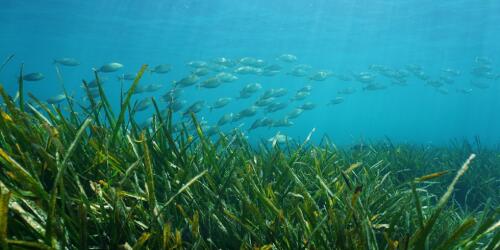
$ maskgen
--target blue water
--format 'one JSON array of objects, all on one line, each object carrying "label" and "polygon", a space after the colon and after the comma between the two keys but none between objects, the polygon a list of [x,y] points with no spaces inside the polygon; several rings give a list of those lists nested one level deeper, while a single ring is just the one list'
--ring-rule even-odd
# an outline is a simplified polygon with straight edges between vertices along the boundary
[{"label": "blue water", "polygon": [[[476,57],[487,57],[491,59],[494,74],[500,73],[500,2],[496,1],[364,0],[327,1],[281,0],[264,1],[204,0],[193,1],[167,0],[120,1],[24,0],[1,0],[0,5],[0,61],[12,53],[16,56],[0,74],[0,81],[12,96],[17,92],[16,77],[21,63],[25,63],[25,72],[43,72],[47,77],[39,82],[27,83],[26,89],[42,99],[58,94],[63,90],[57,80],[52,59],[63,57],[75,57],[82,63],[77,68],[61,67],[66,88],[77,96],[82,96],[81,79],[92,79],[92,68],[115,60],[126,66],[118,72],[105,75],[110,79],[104,87],[114,107],[118,109],[120,84],[114,80],[119,73],[134,73],[145,63],[152,65],[169,62],[174,68],[166,75],[146,75],[141,83],[161,83],[165,87],[156,94],[145,94],[134,98],[163,95],[174,80],[179,80],[191,71],[185,64],[192,60],[210,60],[217,57],[239,58],[249,55],[275,64],[277,55],[290,52],[298,57],[298,64],[309,64],[316,70],[326,69],[338,73],[349,74],[367,71],[370,64],[380,64],[397,69],[404,69],[407,64],[419,64],[430,77],[438,77],[444,68],[453,68],[461,72],[452,85],[446,85],[450,93],[445,96],[415,77],[408,77],[408,87],[392,86],[386,78],[377,75],[377,82],[387,85],[389,89],[378,91],[361,91],[346,97],[345,103],[334,106],[325,106],[328,101],[337,96],[337,89],[353,86],[360,90],[362,85],[357,82],[343,82],[332,77],[323,82],[314,82],[285,75],[290,66],[277,76],[239,76],[240,80],[215,89],[186,88],[182,98],[190,102],[203,99],[211,103],[218,97],[235,97],[244,85],[251,82],[260,82],[264,89],[282,87],[289,89],[288,99],[300,88],[309,83],[314,87],[308,100],[319,106],[295,120],[295,125],[288,128],[261,128],[247,134],[252,139],[269,138],[278,131],[289,136],[304,138],[313,127],[317,129],[313,138],[318,140],[325,133],[337,144],[357,143],[361,140],[376,140],[387,136],[394,141],[439,144],[447,143],[453,139],[470,139],[478,135],[484,144],[498,144],[500,137],[500,80],[483,80],[492,86],[486,90],[468,85],[474,77],[470,73]],[[213,113],[206,109],[199,114],[211,124],[217,121],[222,114],[247,108],[256,99],[258,95],[246,100],[241,100]],[[267,116],[281,117],[301,103],[292,103],[286,110]],[[256,117],[243,120],[245,128],[264,114],[261,110]],[[473,88],[472,93],[467,95],[456,93],[456,88]],[[139,119],[146,119],[154,111],[150,108],[139,115]]]}]

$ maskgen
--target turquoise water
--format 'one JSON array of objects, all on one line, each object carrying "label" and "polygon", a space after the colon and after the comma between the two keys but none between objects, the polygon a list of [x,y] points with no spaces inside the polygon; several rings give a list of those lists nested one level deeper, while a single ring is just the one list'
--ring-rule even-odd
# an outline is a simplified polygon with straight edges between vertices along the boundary
[{"label": "turquoise water", "polygon": [[[118,62],[124,65],[118,72],[101,74],[109,79],[104,86],[112,105],[118,110],[120,83],[115,79],[119,74],[136,72],[144,62],[152,66],[164,63],[172,64],[172,71],[164,75],[147,73],[140,83],[159,83],[164,85],[159,92],[134,96],[135,100],[150,97],[160,98],[172,85],[172,81],[185,77],[192,69],[185,65],[190,61],[201,60],[210,61],[218,57],[230,58],[255,57],[284,67],[277,76],[237,75],[239,80],[214,89],[199,89],[195,86],[186,87],[181,98],[189,103],[203,99],[209,104],[219,97],[237,97],[242,86],[254,82],[260,82],[263,89],[249,99],[238,100],[222,109],[210,112],[206,107],[198,115],[212,125],[225,113],[237,112],[251,105],[266,89],[284,87],[289,93],[280,100],[289,103],[285,110],[267,115],[261,108],[256,116],[222,127],[223,132],[239,126],[245,130],[259,117],[281,118],[303,102],[288,102],[297,90],[308,84],[313,86],[311,94],[306,100],[315,103],[317,107],[294,120],[294,126],[283,128],[260,128],[247,133],[251,140],[267,139],[278,132],[296,138],[304,138],[312,128],[316,128],[314,139],[319,140],[323,134],[329,135],[334,142],[341,144],[357,143],[361,140],[375,140],[387,137],[394,141],[439,144],[447,143],[451,140],[479,136],[484,144],[498,144],[500,137],[500,81],[497,76],[500,72],[500,33],[497,26],[500,21],[500,2],[496,1],[284,1],[232,1],[228,0],[198,1],[76,1],[43,1],[1,0],[0,5],[0,61],[14,53],[15,56],[0,73],[0,81],[13,97],[17,90],[16,79],[20,64],[24,62],[25,72],[42,72],[46,78],[40,81],[27,83],[27,91],[44,100],[63,91],[56,77],[53,59],[64,57],[76,58],[81,64],[76,67],[61,67],[65,86],[79,101],[84,93],[80,86],[82,78],[92,80],[92,69],[110,62]],[[323,81],[312,81],[304,77],[295,77],[285,74],[296,64],[306,64],[312,67],[309,75],[318,70],[326,70],[351,77],[362,72],[373,72],[373,64],[396,70],[405,70],[409,64],[417,64],[432,79],[438,79],[448,67],[461,73],[438,89],[410,74],[406,86],[393,85],[390,79],[375,72],[375,81],[387,87],[381,91],[362,91],[363,83],[355,80],[343,81],[333,76]],[[479,58],[486,58],[491,71],[488,78],[471,74]],[[277,62],[276,57],[285,53],[297,56],[297,63]],[[346,100],[338,105],[330,106],[326,105],[332,98],[343,96]],[[349,87],[356,88],[356,94],[340,95],[336,91]],[[138,115],[144,120],[155,111],[151,107]],[[471,85],[470,81],[480,81],[489,87],[479,88]],[[460,89],[472,89],[470,93],[460,93]]]}]

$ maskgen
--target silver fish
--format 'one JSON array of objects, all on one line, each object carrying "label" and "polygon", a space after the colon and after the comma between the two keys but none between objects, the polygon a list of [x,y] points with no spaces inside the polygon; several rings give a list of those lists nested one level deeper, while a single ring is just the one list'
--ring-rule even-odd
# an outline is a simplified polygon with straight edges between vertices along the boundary
[{"label": "silver fish", "polygon": [[295,109],[289,113],[288,114],[286,117],[289,119],[294,119],[300,116],[304,111],[304,109],[298,108]]},{"label": "silver fish", "polygon": [[206,126],[202,126],[202,130],[204,133],[204,135],[210,137],[216,134],[220,131],[218,126],[212,126],[204,125]]},{"label": "silver fish", "polygon": [[312,91],[312,87],[311,85],[307,85],[298,90],[298,92],[308,92]]},{"label": "silver fish", "polygon": [[166,92],[162,97],[162,100],[167,102],[171,102],[169,101],[177,99],[182,95],[183,91],[181,88],[180,88],[172,88]]},{"label": "silver fish", "polygon": [[289,117],[284,117],[286,118],[279,119],[274,121],[272,125],[272,127],[289,127],[295,124],[287,118]]},{"label": "silver fish", "polygon": [[259,68],[250,66],[242,66],[237,68],[233,71],[236,73],[244,75],[247,74],[254,74],[258,75],[262,74],[263,70]]},{"label": "silver fish", "polygon": [[426,83],[431,86],[436,88],[440,87],[444,85],[444,82],[439,79],[428,79]]},{"label": "silver fish", "polygon": [[187,108],[185,112],[184,113],[185,116],[190,114],[192,111],[192,113],[196,113],[200,112],[203,108],[205,104],[205,101],[201,100],[202,101],[197,101]]},{"label": "silver fish", "polygon": [[322,70],[315,73],[309,77],[310,80],[319,81],[323,81],[327,79],[328,77],[332,75],[332,73],[328,71]]},{"label": "silver fish", "polygon": [[266,63],[264,60],[251,57],[244,57],[239,60],[239,62],[240,64],[248,66],[257,67],[262,67],[266,65]]},{"label": "silver fish", "polygon": [[272,119],[265,117],[257,119],[256,119],[252,124],[250,128],[249,127],[249,131],[256,129],[260,127],[267,127],[272,125],[273,121]]},{"label": "silver fish", "polygon": [[342,97],[337,97],[329,101],[328,105],[337,105],[344,102],[346,100]]},{"label": "silver fish", "polygon": [[288,89],[282,88],[277,88],[279,89],[275,89],[273,92],[273,95],[271,96],[276,97],[281,97],[286,95],[288,91],[286,90]]},{"label": "silver fish", "polygon": [[197,75],[193,74],[192,74],[185,77],[178,81],[174,81],[175,86],[186,87],[193,85],[199,80],[199,77]]},{"label": "silver fish", "polygon": [[362,83],[372,83],[375,79],[375,75],[371,74],[373,73],[366,72],[362,72],[360,73],[355,75],[356,80]]},{"label": "silver fish", "polygon": [[113,62],[101,66],[97,71],[100,72],[107,73],[114,72],[124,67],[123,66],[121,63]]},{"label": "silver fish", "polygon": [[250,106],[250,107],[243,110],[238,113],[238,116],[241,118],[245,117],[249,117],[254,116],[257,112],[258,108],[255,106]]},{"label": "silver fish", "polygon": [[[97,88],[98,86],[96,79],[94,79],[86,84],[90,88]],[[102,86],[108,79],[109,78],[103,77],[99,77],[99,82],[101,85]]]},{"label": "silver fish", "polygon": [[194,74],[198,76],[204,76],[209,74],[210,72],[210,70],[209,69],[205,67],[200,67],[202,68],[197,68],[191,72],[193,73],[191,74]]},{"label": "silver fish", "polygon": [[146,86],[146,92],[155,92],[159,90],[164,86],[160,84],[150,84]]},{"label": "silver fish", "polygon": [[191,61],[187,63],[187,65],[194,68],[198,68],[207,67],[208,65],[208,63],[204,61],[199,60],[197,61]]},{"label": "silver fish", "polygon": [[204,88],[216,88],[220,86],[222,82],[216,77],[211,77],[201,82],[198,86],[199,88],[203,87]]},{"label": "silver fish", "polygon": [[300,64],[293,67],[290,72],[289,72],[286,74],[298,77],[303,77],[307,75],[308,75],[309,71],[312,67],[308,65],[304,64]]},{"label": "silver fish", "polygon": [[135,111],[138,112],[143,111],[149,108],[152,103],[151,99],[149,98],[145,98],[147,99],[144,99],[138,102],[135,108]]},{"label": "silver fish", "polygon": [[64,58],[54,59],[54,64],[58,64],[66,66],[68,66],[72,67],[80,65],[80,62],[77,60],[73,58],[70,58],[66,57]]},{"label": "silver fish", "polygon": [[311,102],[306,102],[304,103],[300,106],[299,107],[300,109],[307,110],[311,110],[315,108],[316,106],[317,105]]},{"label": "silver fish", "polygon": [[135,80],[135,79],[137,76],[137,74],[124,74],[120,75],[116,78],[119,80],[123,80],[130,81]]},{"label": "silver fish", "polygon": [[292,101],[303,100],[309,96],[310,94],[310,92],[306,91],[298,91],[292,99],[291,99]]},{"label": "silver fish", "polygon": [[210,64],[207,66],[211,71],[215,72],[219,72],[226,71],[228,68],[225,66],[218,64]]},{"label": "silver fish", "polygon": [[234,117],[233,113],[227,113],[229,114],[225,114],[218,120],[217,124],[218,126],[222,126],[226,124],[228,124],[228,123],[233,121],[233,115]]},{"label": "silver fish", "polygon": [[247,84],[241,91],[240,89],[240,94],[239,98],[247,98],[251,96],[254,93],[261,89],[262,89],[262,85],[259,83],[249,83],[251,84]]},{"label": "silver fish", "polygon": [[273,148],[276,144],[283,144],[287,142],[287,141],[291,141],[291,138],[285,135],[282,134],[281,135],[279,131],[276,135],[268,139],[268,141],[272,144]]},{"label": "silver fish", "polygon": [[223,57],[218,57],[220,58],[215,58],[213,61],[214,63],[225,66],[226,67],[234,67],[236,64],[236,62],[230,59]]},{"label": "silver fish", "polygon": [[162,85],[160,84],[149,84],[147,85],[140,85],[135,88],[134,94],[139,94],[146,93],[155,92],[161,89],[162,87]]},{"label": "silver fish", "polygon": [[164,74],[165,74],[171,71],[171,67],[172,68],[170,64],[162,64],[155,66],[151,71],[151,73]]},{"label": "silver fish", "polygon": [[209,108],[211,112],[214,109],[218,109],[224,107],[230,103],[233,99],[229,97],[221,97],[223,98],[218,98]]},{"label": "silver fish", "polygon": [[39,72],[37,72],[33,73],[26,74],[23,76],[23,80],[26,81],[39,81],[44,79],[45,78],[44,74],[43,74]]},{"label": "silver fish", "polygon": [[267,99],[273,97],[275,91],[276,90],[272,88],[267,90],[261,95],[260,99]]},{"label": "silver fish", "polygon": [[284,109],[288,106],[288,104],[283,102],[274,102],[276,103],[272,103],[266,107],[266,111],[269,113],[271,113]]},{"label": "silver fish", "polygon": [[185,106],[186,102],[187,101],[181,100],[183,101],[177,100],[174,101],[169,104],[169,108],[173,109],[172,110],[172,112],[177,112],[179,111]]},{"label": "silver fish", "polygon": [[256,102],[255,100],[254,105],[260,107],[264,107],[269,105],[274,102],[275,98],[274,97],[270,97],[268,98],[259,98]]},{"label": "silver fish", "polygon": [[283,54],[279,56],[278,55],[277,60],[279,60],[285,62],[286,62],[290,63],[295,62],[297,61],[297,57],[295,55],[289,54]]},{"label": "silver fish", "polygon": [[222,82],[232,82],[238,80],[238,77],[230,73],[225,72],[221,72],[214,76]]},{"label": "silver fish", "polygon": [[60,94],[55,96],[54,96],[50,98],[49,98],[46,100],[48,104],[57,104],[65,100],[66,99],[66,95],[64,94]]}]

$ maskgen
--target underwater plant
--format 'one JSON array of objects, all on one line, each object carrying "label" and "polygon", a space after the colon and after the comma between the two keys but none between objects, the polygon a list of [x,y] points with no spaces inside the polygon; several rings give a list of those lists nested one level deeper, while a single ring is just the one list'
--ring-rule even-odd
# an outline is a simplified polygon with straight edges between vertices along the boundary
[{"label": "underwater plant", "polygon": [[337,148],[327,137],[317,146],[309,142],[310,135],[304,142],[288,141],[282,143],[251,145],[239,131],[210,137],[205,135],[195,115],[190,113],[194,131],[182,124],[180,131],[173,128],[172,110],[160,111],[156,102],[152,99],[156,114],[151,124],[141,128],[134,119],[135,109],[131,104],[131,97],[147,67],[143,65],[121,102],[119,115],[115,116],[102,88],[96,71],[95,75],[100,98],[91,96],[87,83],[83,82],[90,104],[82,113],[75,112],[76,102],[66,94],[67,112],[56,105],[46,105],[30,94],[30,102],[24,101],[22,68],[20,73],[18,102],[9,96],[0,84],[0,91],[5,107],[0,107],[0,249],[9,249],[316,249],[496,249],[500,247],[499,170],[500,162],[499,149],[483,148],[477,139],[475,145],[465,142],[446,148],[399,144],[394,146],[390,141],[349,148]]}]

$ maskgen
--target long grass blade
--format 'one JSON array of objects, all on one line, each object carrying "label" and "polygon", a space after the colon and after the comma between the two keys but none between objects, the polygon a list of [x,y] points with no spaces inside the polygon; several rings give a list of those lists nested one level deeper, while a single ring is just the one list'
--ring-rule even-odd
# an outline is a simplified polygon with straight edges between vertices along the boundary
[{"label": "long grass blade", "polygon": [[54,183],[50,194],[50,201],[48,211],[48,215],[46,229],[46,243],[54,247],[57,245],[53,229],[55,221],[56,211],[56,206],[57,192],[59,184],[60,184],[66,169],[69,159],[72,155],[79,141],[85,130],[92,120],[89,118],[87,118],[78,131],[73,141],[67,151],[62,161],[59,165],[57,174],[53,183]]},{"label": "long grass blade", "polygon": [[20,71],[18,79],[19,89],[19,106],[21,111],[24,112],[24,89],[23,72],[24,64],[21,64],[20,69]]},{"label": "long grass blade", "polygon": [[3,249],[8,249],[7,235],[8,225],[8,217],[9,219],[8,212],[9,208],[10,192],[5,193],[4,194],[2,189],[0,186],[0,247]]},{"label": "long grass blade", "polygon": [[148,195],[148,201],[149,205],[150,215],[152,219],[157,217],[158,216],[157,211],[157,207],[155,187],[155,178],[150,152],[147,144],[147,140],[145,140],[144,131],[141,135],[141,140],[143,145],[144,155],[144,164],[146,168],[146,183],[148,190],[147,189]]},{"label": "long grass blade", "polygon": [[205,175],[208,171],[209,170],[205,170],[193,178],[181,187],[176,194],[171,197],[163,206],[160,211],[162,211],[167,208],[170,203],[175,200],[175,198],[187,189],[192,185],[199,179]]},{"label": "long grass blade", "polygon": [[462,236],[470,229],[476,224],[476,222],[474,218],[468,218],[454,231],[452,235],[439,246],[435,249],[441,250],[452,249],[456,242],[459,242],[460,237]]},{"label": "long grass blade", "polygon": [[112,130],[112,134],[111,139],[109,145],[111,147],[113,147],[117,137],[119,129],[124,121],[125,115],[126,110],[130,102],[132,96],[142,76],[147,68],[146,64],[141,67],[141,68],[127,93],[124,103],[122,103],[120,113],[116,122]]},{"label": "long grass blade", "polygon": [[464,164],[462,166],[449,186],[446,192],[440,199],[437,205],[435,210],[431,216],[424,225],[424,226],[419,229],[412,238],[411,243],[417,249],[425,249],[425,243],[430,232],[436,221],[450,197],[457,182],[464,174],[468,169],[471,162],[476,156],[475,154],[471,154]]},{"label": "long grass blade", "polygon": [[1,73],[5,66],[14,58],[15,54],[12,54],[8,56],[1,65],[0,68],[0,73]]}]

